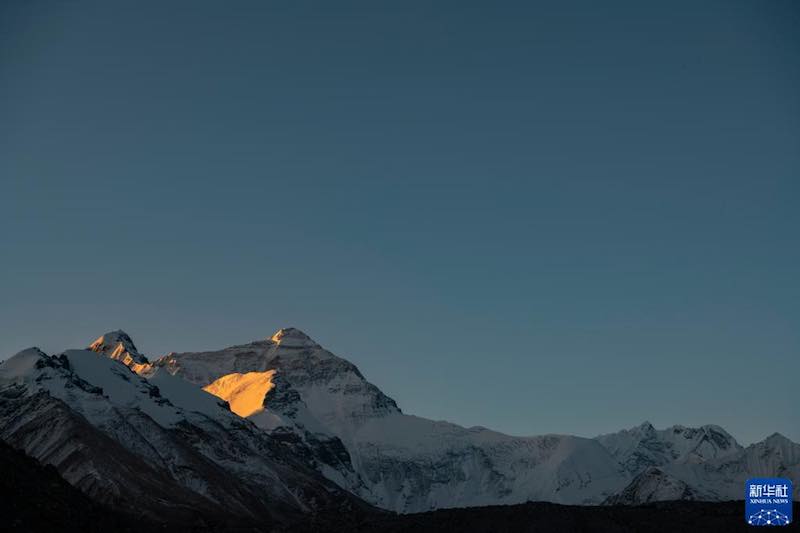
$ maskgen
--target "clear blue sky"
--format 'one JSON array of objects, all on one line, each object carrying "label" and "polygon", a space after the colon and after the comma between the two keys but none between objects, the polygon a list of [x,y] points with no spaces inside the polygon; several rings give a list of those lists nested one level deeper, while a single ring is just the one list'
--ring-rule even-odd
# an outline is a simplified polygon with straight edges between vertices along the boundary
[{"label": "clear blue sky", "polygon": [[565,432],[588,436],[641,423],[721,424],[745,444],[777,431],[800,441],[797,385],[800,374],[800,3],[789,1],[473,3],[465,2],[319,2],[2,2],[0,18],[0,358],[34,344],[51,351],[83,345],[108,329],[124,328],[147,354],[215,348],[268,336],[281,326],[295,326],[354,363],[408,413],[522,434]]}]

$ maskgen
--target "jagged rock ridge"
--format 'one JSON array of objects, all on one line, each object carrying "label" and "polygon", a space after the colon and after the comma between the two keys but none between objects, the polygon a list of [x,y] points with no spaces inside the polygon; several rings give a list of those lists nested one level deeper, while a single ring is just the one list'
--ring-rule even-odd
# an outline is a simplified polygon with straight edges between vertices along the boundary
[{"label": "jagged rock ridge", "polygon": [[798,478],[800,446],[777,434],[744,449],[719,426],[654,428],[650,423],[593,439],[562,435],[513,437],[479,427],[467,428],[404,414],[394,401],[367,380],[352,363],[329,352],[300,330],[286,327],[266,339],[211,352],[173,353],[151,361],[137,350],[130,336],[119,330],[101,336],[85,350],[71,350],[53,357],[34,349],[24,351],[0,365],[0,437],[46,463],[55,465],[68,481],[97,500],[154,516],[182,509],[208,523],[232,512],[243,520],[290,520],[294,516],[344,506],[360,508],[340,487],[377,506],[403,513],[440,508],[522,503],[533,500],[572,504],[636,504],[673,498],[715,500],[738,498],[745,477],[780,475]]},{"label": "jagged rock ridge", "polygon": [[[330,353],[297,328],[285,328],[265,340],[210,352],[170,354],[154,363],[202,387],[232,372],[274,371],[281,389],[267,393],[264,404],[266,409],[250,418],[264,430],[338,439],[347,451],[355,474],[345,480],[328,469],[322,469],[331,479],[375,505],[400,512],[416,512],[435,508],[517,503],[533,500],[575,504],[597,504],[626,490],[638,492],[640,501],[650,501],[678,493],[665,482],[675,479],[675,487],[686,485],[685,496],[725,499],[739,495],[741,474],[727,476],[720,472],[741,467],[742,472],[753,471],[744,466],[746,451],[720,427],[711,425],[695,428],[675,426],[658,431],[650,424],[593,439],[561,435],[533,437],[513,437],[481,428],[467,428],[403,414],[394,401],[368,382],[353,364]],[[652,478],[659,482],[660,489],[643,494],[652,487],[642,482]],[[782,470],[783,463],[758,472]],[[795,461],[786,468],[797,468]]]},{"label": "jagged rock ridge", "polygon": [[[308,514],[331,509],[359,510],[366,507],[317,472],[312,450],[300,445],[290,447],[228,410],[226,403],[160,368],[154,368],[147,378],[138,375],[112,354],[118,351],[112,342],[111,351],[70,350],[52,357],[35,348],[21,352],[0,365],[0,438],[45,463],[55,466],[65,479],[97,501],[158,520],[172,518],[182,523],[214,524],[223,521],[232,525],[262,524],[290,522]],[[124,350],[130,354],[135,349],[131,342]]]}]

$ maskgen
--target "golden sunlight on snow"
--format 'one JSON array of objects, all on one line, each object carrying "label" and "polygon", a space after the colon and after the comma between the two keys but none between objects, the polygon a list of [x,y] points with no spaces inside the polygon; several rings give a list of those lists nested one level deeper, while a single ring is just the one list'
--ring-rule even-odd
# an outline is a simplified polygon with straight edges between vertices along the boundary
[{"label": "golden sunlight on snow", "polygon": [[267,393],[272,387],[271,379],[275,371],[271,370],[264,372],[233,373],[221,377],[202,389],[228,402],[232,411],[243,418],[262,411],[264,398]]},{"label": "golden sunlight on snow", "polygon": [[141,364],[134,361],[128,356],[122,361],[137,374],[147,377],[150,375],[153,370],[153,365],[149,363],[145,363]]}]

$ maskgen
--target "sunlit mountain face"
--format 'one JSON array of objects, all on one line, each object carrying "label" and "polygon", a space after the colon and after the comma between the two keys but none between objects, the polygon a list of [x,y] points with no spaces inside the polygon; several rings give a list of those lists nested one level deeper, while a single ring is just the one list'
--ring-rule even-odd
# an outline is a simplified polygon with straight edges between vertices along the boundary
[{"label": "sunlit mountain face", "polygon": [[263,372],[233,373],[224,375],[203,388],[203,390],[227,401],[232,411],[241,417],[246,418],[264,411],[265,407],[265,399],[268,393],[273,387],[272,378],[275,373],[274,369]]},{"label": "sunlit mountain face", "polygon": [[53,465],[67,481],[98,502],[148,519],[186,524],[224,521],[233,525],[290,523],[320,512],[359,512],[371,508],[320,474],[312,452],[303,442],[285,444],[230,410],[227,403],[159,366],[151,365],[119,331],[102,337],[106,342],[92,343],[95,350],[70,350],[52,356],[34,348],[19,353],[0,365],[0,439],[44,463]]},{"label": "sunlit mountain face", "polygon": [[89,349],[95,352],[104,354],[110,358],[119,361],[128,366],[134,371],[140,374],[148,372],[151,368],[146,357],[139,353],[131,338],[123,330],[117,330],[105,334],[99,337],[89,345]]},{"label": "sunlit mountain face", "polygon": [[[65,478],[86,490],[125,485],[127,473],[81,460],[68,467],[59,457],[73,446],[70,434],[48,433],[47,447],[37,443],[37,424],[19,426],[13,417],[29,417],[43,424],[56,404],[66,420],[84,420],[88,431],[112,442],[93,461],[115,448],[128,461],[142,461],[153,473],[144,477],[157,486],[164,486],[181,505],[198,506],[202,500],[227,501],[217,493],[225,487],[274,514],[275,502],[282,502],[280,516],[306,512],[320,504],[288,496],[300,487],[312,494],[329,486],[378,508],[405,513],[434,509],[543,501],[583,505],[618,504],[632,505],[674,499],[713,501],[739,498],[743,481],[750,476],[797,475],[800,462],[799,446],[778,434],[744,449],[720,426],[654,428],[650,423],[591,439],[565,435],[513,437],[481,427],[469,428],[406,414],[351,363],[331,353],[297,328],[284,328],[265,339],[214,351],[174,353],[151,359],[140,353],[130,337],[121,330],[105,334],[90,344],[89,351],[75,349],[53,357],[33,349],[19,354],[0,366],[3,393],[8,399],[1,424],[3,437],[20,443],[26,451],[65,470]],[[159,505],[144,498],[151,491],[132,482],[123,493],[156,515]],[[287,472],[276,465],[292,461],[297,468]],[[104,483],[83,485],[96,474]],[[252,493],[272,495],[268,504]],[[97,445],[80,441],[85,450]],[[109,488],[94,495],[115,493]],[[335,504],[322,502],[322,510]]]}]

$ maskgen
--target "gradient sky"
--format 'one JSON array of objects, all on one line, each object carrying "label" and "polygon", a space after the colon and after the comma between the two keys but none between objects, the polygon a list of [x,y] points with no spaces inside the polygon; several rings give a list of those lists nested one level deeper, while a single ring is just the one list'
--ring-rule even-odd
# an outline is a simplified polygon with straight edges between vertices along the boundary
[{"label": "gradient sky", "polygon": [[800,282],[800,2],[788,1],[473,3],[417,2],[109,2],[3,2],[0,6],[0,359],[34,344],[50,352],[84,345],[106,330],[124,328],[145,353],[210,349],[266,337],[282,326],[296,326],[354,364],[408,413],[522,434],[560,432],[591,436],[650,421],[656,425],[717,423],[746,444],[778,431],[800,442]]}]

